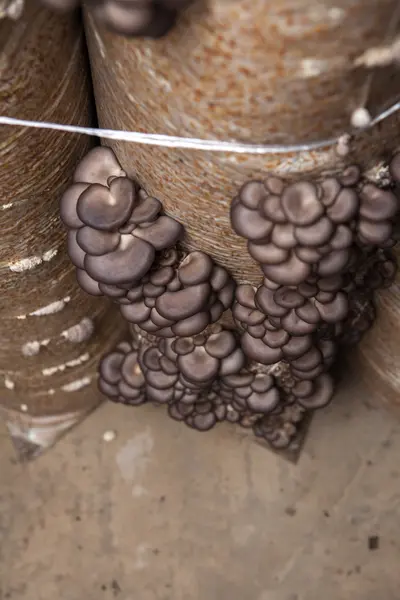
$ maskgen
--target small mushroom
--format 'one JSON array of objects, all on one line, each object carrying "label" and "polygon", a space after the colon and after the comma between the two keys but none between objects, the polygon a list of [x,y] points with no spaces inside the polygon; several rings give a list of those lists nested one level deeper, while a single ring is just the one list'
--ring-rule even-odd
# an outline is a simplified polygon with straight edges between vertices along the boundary
[{"label": "small mushroom", "polygon": [[261,340],[251,337],[248,333],[244,333],[241,339],[242,348],[246,355],[251,359],[266,365],[273,364],[281,359],[283,355],[280,348],[272,348],[268,346]]},{"label": "small mushroom", "polygon": [[314,409],[321,408],[325,406],[329,403],[332,398],[333,394],[333,382],[331,377],[327,374],[323,374],[318,376],[314,382],[314,388],[313,393],[309,396],[305,398],[298,398],[301,405],[308,409]]},{"label": "small mushroom", "polygon": [[240,190],[239,195],[241,203],[246,207],[252,210],[256,210],[259,206],[261,201],[267,196],[267,192],[262,181],[253,180],[248,182],[244,184]]},{"label": "small mushroom", "polygon": [[297,358],[303,355],[311,348],[312,344],[312,337],[309,335],[304,335],[300,336],[292,336],[282,349],[284,357],[289,361],[293,359]]},{"label": "small mushroom", "polygon": [[330,177],[323,180],[320,184],[323,193],[322,196],[322,202],[325,207],[330,207],[334,202],[342,188],[339,182],[336,178]]},{"label": "small mushroom", "polygon": [[209,313],[205,311],[202,311],[197,313],[190,317],[181,320],[171,326],[173,334],[179,336],[188,336],[195,335],[199,333],[205,329],[210,322]]},{"label": "small mushroom", "polygon": [[[146,196],[139,205],[134,208],[129,219],[130,222],[136,225],[140,225],[145,223],[149,223],[155,221],[160,212],[162,208],[162,204],[159,200],[155,198],[150,196]],[[144,190],[141,190],[143,196]],[[139,194],[140,197],[140,191]]]},{"label": "small mushroom", "polygon": [[330,219],[323,217],[316,222],[308,226],[296,227],[294,231],[294,235],[297,241],[304,246],[319,246],[328,242],[334,233],[334,227]]},{"label": "small mushroom", "polygon": [[99,287],[98,282],[93,279],[88,275],[86,271],[78,268],[76,270],[76,278],[78,283],[83,290],[87,293],[94,296],[101,296],[103,295]]},{"label": "small mushroom", "polygon": [[192,353],[178,357],[178,365],[184,376],[197,383],[200,383],[212,380],[217,376],[219,368],[219,360],[209,355],[203,347],[196,347]]},{"label": "small mushroom", "polygon": [[157,250],[161,250],[174,245],[179,240],[183,232],[183,226],[175,220],[167,216],[162,215],[153,223],[145,227],[138,227],[133,231],[133,235],[149,243]]},{"label": "small mushroom", "polygon": [[248,250],[253,259],[260,263],[271,265],[278,265],[282,263],[288,259],[289,255],[288,250],[279,247],[272,243],[258,243],[248,242]]},{"label": "small mushroom", "polygon": [[283,180],[278,177],[274,176],[270,176],[272,177],[267,177],[264,182],[264,184],[269,191],[273,194],[280,196],[283,191],[284,187],[284,183]]},{"label": "small mushroom", "polygon": [[296,382],[294,386],[291,390],[291,393],[295,395],[298,398],[305,398],[309,396],[313,393],[314,389],[314,383],[311,381],[307,381],[303,380],[303,381]]},{"label": "small mushroom", "polygon": [[320,319],[320,315],[318,311],[313,304],[309,300],[305,304],[295,309],[295,314],[299,317],[304,321],[309,324],[315,325],[319,323]]},{"label": "small mushroom", "polygon": [[100,231],[87,226],[83,226],[77,231],[76,238],[77,243],[82,249],[85,252],[95,256],[100,256],[113,251],[118,247],[120,240],[120,234],[116,232]]},{"label": "small mushroom", "polygon": [[237,286],[236,291],[236,299],[239,304],[245,307],[252,309],[256,309],[255,298],[255,289],[249,284],[242,284]]},{"label": "small mushroom", "polygon": [[337,293],[332,301],[327,303],[321,303],[320,301],[316,301],[315,306],[318,310],[321,317],[326,323],[335,323],[342,320],[346,318],[349,309],[347,296],[342,292]]},{"label": "small mushroom", "polygon": [[224,358],[233,352],[236,347],[236,341],[233,333],[227,330],[224,330],[219,333],[211,334],[206,342],[205,347],[207,353],[216,358],[220,359]]},{"label": "small mushroom", "polygon": [[172,389],[174,385],[178,378],[178,374],[167,374],[162,371],[155,371],[149,370],[146,374],[146,383],[152,387],[158,390],[167,390]]},{"label": "small mushroom", "polygon": [[269,195],[261,202],[260,206],[260,210],[261,214],[269,220],[274,223],[284,224],[287,223],[287,219],[284,212],[283,212],[280,195]]},{"label": "small mushroom", "polygon": [[294,248],[297,244],[295,233],[295,227],[290,223],[285,223],[281,224],[276,224],[272,230],[271,241],[274,244],[279,248],[288,249]]},{"label": "small mushroom", "polygon": [[125,177],[114,180],[111,184],[120,184],[115,186],[115,195],[108,187],[95,183],[89,186],[80,196],[77,203],[77,213],[80,219],[87,225],[96,229],[109,231],[117,229],[126,222],[131,212],[134,201],[134,197],[135,191],[133,182]]},{"label": "small mushroom", "polygon": [[98,381],[98,387],[101,393],[102,393],[111,399],[115,398],[119,396],[119,387],[116,385],[112,385],[108,383],[103,379],[100,377]]},{"label": "small mushroom", "polygon": [[228,272],[222,267],[218,265],[214,265],[211,276],[209,281],[213,290],[218,291],[222,290],[228,283],[230,279]]},{"label": "small mushroom", "polygon": [[348,249],[341,250],[336,250],[325,256],[321,259],[318,265],[318,274],[323,277],[329,277],[338,273],[343,270],[346,266],[350,258],[350,253]]},{"label": "small mushroom", "polygon": [[396,182],[400,182],[400,153],[396,153],[393,157],[389,164],[389,170],[390,174],[395,181]]},{"label": "small mushroom", "polygon": [[178,276],[183,286],[190,286],[209,281],[213,268],[213,260],[206,254],[199,251],[189,252],[188,255],[179,266]]},{"label": "small mushroom", "polygon": [[264,264],[262,268],[264,274],[277,283],[284,285],[298,285],[310,275],[311,269],[309,265],[301,261],[294,253],[285,262],[278,265],[268,265]]},{"label": "small mushroom", "polygon": [[201,431],[207,431],[211,429],[215,425],[216,421],[216,417],[214,413],[211,412],[206,414],[198,414],[193,417],[193,426],[196,430]]},{"label": "small mushroom", "polygon": [[84,265],[85,253],[82,249],[77,242],[77,234],[79,230],[72,229],[67,232],[67,251],[70,259],[74,266],[80,269],[84,270]]},{"label": "small mushroom", "polygon": [[125,359],[125,355],[121,352],[112,352],[107,355],[101,360],[99,368],[100,376],[109,384],[114,385],[118,384],[122,377],[121,371],[122,365]]},{"label": "small mushroom", "polygon": [[316,187],[311,182],[305,181],[300,181],[286,187],[282,195],[282,207],[285,214],[291,223],[303,226],[310,225],[322,216],[324,212],[324,208],[318,198]]},{"label": "small mushroom", "polygon": [[253,392],[246,400],[248,405],[250,409],[256,412],[263,413],[269,413],[276,408],[279,403],[280,398],[278,389],[276,387],[272,387],[272,388],[265,392]]},{"label": "small mushroom", "polygon": [[235,205],[231,204],[231,211],[230,215],[232,227],[237,234],[252,241],[266,239],[272,230],[273,225],[270,221],[263,219],[257,211],[248,208],[239,203]]},{"label": "small mushroom", "polygon": [[241,348],[236,348],[231,354],[223,359],[220,366],[219,373],[220,377],[224,377],[232,374],[233,373],[238,373],[244,366],[246,361],[244,353]]},{"label": "small mushroom", "polygon": [[361,217],[371,221],[382,221],[393,218],[396,214],[399,208],[399,202],[395,194],[389,190],[384,190],[371,183],[367,183],[363,187],[360,194],[361,199],[360,210]]},{"label": "small mushroom", "polygon": [[327,210],[327,215],[334,223],[344,223],[348,222],[356,215],[359,205],[359,198],[357,194],[353,189],[345,188],[340,191],[334,202]]},{"label": "small mushroom", "polygon": [[129,386],[135,388],[139,388],[144,385],[145,381],[144,375],[141,369],[137,359],[137,352],[130,352],[125,358],[122,364],[121,373],[123,378]]},{"label": "small mushroom", "polygon": [[288,309],[284,306],[282,306],[275,301],[274,292],[270,290],[263,286],[260,286],[257,291],[255,298],[257,307],[267,315],[272,316],[280,317],[286,314]]},{"label": "small mushroom", "polygon": [[275,349],[276,348],[282,348],[289,340],[290,336],[286,330],[282,329],[278,329],[273,331],[267,331],[263,337],[263,342],[271,348]]},{"label": "small mushroom", "polygon": [[277,304],[287,309],[297,308],[303,305],[305,301],[303,296],[297,291],[291,288],[284,286],[278,289],[274,294],[274,299]]},{"label": "small mushroom", "polygon": [[385,242],[390,238],[392,231],[392,226],[390,222],[386,221],[375,222],[363,218],[358,225],[358,230],[362,237],[369,243],[375,245],[379,245]]},{"label": "small mushroom", "polygon": [[146,305],[143,300],[141,300],[127,304],[121,305],[121,313],[126,320],[133,323],[137,323],[141,324],[150,317],[151,312],[151,308]]},{"label": "small mushroom", "polygon": [[341,250],[347,248],[352,244],[353,240],[353,234],[350,228],[342,224],[337,227],[333,236],[329,242],[330,247],[335,250]]},{"label": "small mushroom", "polygon": [[298,358],[291,361],[291,366],[296,369],[304,371],[308,371],[316,367],[321,364],[322,360],[321,352],[314,346],[313,346],[302,356]]},{"label": "small mushroom", "polygon": [[68,187],[62,196],[60,202],[60,217],[66,227],[76,229],[82,227],[83,223],[77,215],[77,203],[81,194],[89,187],[89,183],[74,183]]},{"label": "small mushroom", "polygon": [[146,274],[152,266],[155,256],[155,251],[153,246],[145,241],[134,237],[130,235],[122,235],[119,247],[114,252],[101,256],[94,256],[86,255],[85,260],[85,268],[90,276],[99,281],[110,284],[115,284],[121,282],[130,282],[138,280]]},{"label": "small mushroom", "polygon": [[156,300],[156,308],[161,315],[168,319],[179,320],[191,317],[202,310],[206,305],[211,289],[210,283],[202,283],[174,292],[166,292]]},{"label": "small mushroom", "polygon": [[316,324],[307,322],[297,314],[298,309],[294,310],[291,310],[286,316],[281,319],[281,325],[286,331],[292,335],[296,336],[300,336],[309,334],[313,332],[316,328]]},{"label": "small mushroom", "polygon": [[89,151],[83,159],[79,163],[74,173],[73,178],[73,182],[81,182],[85,183],[107,185],[108,178],[112,176],[117,177],[121,177],[125,175],[113,151],[108,147],[99,146]]}]

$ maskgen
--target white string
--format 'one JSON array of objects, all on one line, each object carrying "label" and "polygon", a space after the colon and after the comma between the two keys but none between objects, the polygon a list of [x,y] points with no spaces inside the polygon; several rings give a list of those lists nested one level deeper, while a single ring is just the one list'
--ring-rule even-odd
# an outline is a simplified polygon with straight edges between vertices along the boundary
[{"label": "white string", "polygon": [[[5,116],[0,116],[0,125],[5,125],[62,131],[140,144],[172,148],[181,148],[204,151],[262,155],[269,154],[280,154],[294,152],[310,151],[328,147],[337,143],[342,136],[313,142],[290,145],[275,145],[253,144],[183,137],[118,130],[84,127],[57,123],[26,120],[13,118]],[[400,110],[400,100],[373,119],[365,129],[368,129],[392,115]]]}]

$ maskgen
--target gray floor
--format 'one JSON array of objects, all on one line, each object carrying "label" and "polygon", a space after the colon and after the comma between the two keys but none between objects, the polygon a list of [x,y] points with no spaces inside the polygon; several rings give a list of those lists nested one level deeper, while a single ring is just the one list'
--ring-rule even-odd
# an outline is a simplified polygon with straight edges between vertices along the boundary
[{"label": "gray floor", "polygon": [[[163,411],[148,407],[131,410],[106,404],[59,443],[54,450],[29,466],[17,465],[6,434],[0,434],[0,599],[22,600],[240,600],[399,600],[400,592],[400,427],[388,414],[374,408],[362,387],[344,383],[334,405],[317,416],[299,464],[293,467],[228,427],[221,426],[207,434],[197,434],[165,417]],[[103,431],[113,429],[118,436],[111,442],[102,441]]]}]

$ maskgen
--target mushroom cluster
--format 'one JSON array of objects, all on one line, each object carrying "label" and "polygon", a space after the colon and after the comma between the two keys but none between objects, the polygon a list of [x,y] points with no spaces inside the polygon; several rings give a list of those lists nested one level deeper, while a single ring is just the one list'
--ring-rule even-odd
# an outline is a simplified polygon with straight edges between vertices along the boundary
[{"label": "mushroom cluster", "polygon": [[245,356],[234,333],[216,325],[210,333],[187,337],[155,338],[152,343],[142,337],[139,344],[123,342],[112,352],[105,356],[100,363],[99,389],[112,400],[130,405],[138,405],[146,401],[168,405],[169,416],[201,431],[209,430],[218,422],[225,420],[238,423],[245,427],[255,426],[257,420],[270,413],[282,410],[281,396],[272,375],[256,373],[248,370]]},{"label": "mushroom cluster", "polygon": [[397,269],[396,259],[392,251],[388,249],[382,249],[375,252],[371,252],[361,255],[354,265],[349,275],[347,286],[349,305],[348,315],[341,328],[337,333],[338,342],[347,345],[353,345],[357,344],[374,323],[376,316],[376,310],[374,298],[374,294],[378,289],[390,287],[394,281]]},{"label": "mushroom cluster", "polygon": [[[105,25],[111,30],[119,34],[127,36],[158,38],[164,36],[174,25],[180,11],[192,4],[194,0],[87,0],[86,4],[96,19]],[[71,10],[79,6],[81,0],[41,0],[48,8],[64,12]]]},{"label": "mushroom cluster", "polygon": [[99,378],[98,383],[100,391],[115,402],[118,402],[131,405],[140,405],[146,401],[145,390],[145,381],[142,370],[138,362],[138,347],[133,341],[131,342],[122,342],[116,346],[114,350],[102,358],[99,369]]},{"label": "mushroom cluster", "polygon": [[122,314],[129,322],[139,325],[141,329],[158,336],[170,337],[179,336],[187,337],[198,334],[211,324],[217,321],[225,310],[231,307],[234,297],[235,283],[226,270],[218,265],[204,252],[194,251],[187,254],[181,262],[176,251],[175,258],[171,252],[166,260],[161,259],[153,269],[142,279],[138,285],[129,291],[121,307]]},{"label": "mushroom cluster", "polygon": [[60,202],[60,213],[62,221],[68,229],[68,252],[72,263],[76,266],[78,283],[88,293],[94,295],[105,295],[115,298],[126,295],[152,268],[157,254],[173,247],[183,234],[183,227],[176,220],[161,213],[162,206],[160,201],[148,195],[131,180],[122,169],[111,149],[107,147],[96,147],[89,152],[78,165],[74,173],[72,184],[63,195]]},{"label": "mushroom cluster", "polygon": [[340,285],[340,278],[316,278],[313,283],[304,284],[295,289],[280,285],[273,291],[263,283],[257,290],[246,283],[237,287],[235,301],[232,311],[235,319],[244,331],[241,340],[242,347],[249,358],[266,365],[271,365],[281,360],[297,365],[297,361],[310,360],[311,355],[321,356],[315,345],[315,335],[322,323],[337,324],[346,318],[348,310],[347,295],[341,291],[335,291]]},{"label": "mushroom cluster", "polygon": [[392,244],[393,219],[399,208],[397,195],[390,189],[381,189],[373,183],[361,183],[359,167],[353,165],[344,170],[340,178],[330,177],[317,184],[306,180],[288,184],[276,177],[270,177],[263,181],[253,180],[244,184],[231,204],[231,221],[234,232],[248,240],[248,252],[260,265],[266,278],[277,285],[297,286],[314,276],[325,278],[340,274],[350,263],[352,256],[352,247],[356,242],[370,246],[384,246]]}]

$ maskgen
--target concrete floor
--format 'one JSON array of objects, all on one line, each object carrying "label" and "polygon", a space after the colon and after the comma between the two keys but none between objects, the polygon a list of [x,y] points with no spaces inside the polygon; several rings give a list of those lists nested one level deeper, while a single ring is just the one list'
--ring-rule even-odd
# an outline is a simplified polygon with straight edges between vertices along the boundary
[{"label": "concrete floor", "polygon": [[[206,434],[198,434],[166,418],[164,412],[150,406],[131,410],[106,404],[58,444],[52,451],[31,465],[17,465],[6,434],[0,436],[0,599],[22,600],[304,600],[398,600],[400,596],[400,427],[389,415],[372,407],[368,395],[359,385],[344,383],[333,406],[316,416],[299,464],[295,466],[278,458],[228,426],[221,426]],[[113,429],[118,436],[110,443],[102,441],[103,431]]]}]

